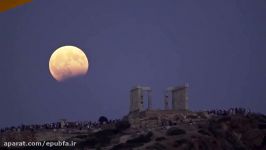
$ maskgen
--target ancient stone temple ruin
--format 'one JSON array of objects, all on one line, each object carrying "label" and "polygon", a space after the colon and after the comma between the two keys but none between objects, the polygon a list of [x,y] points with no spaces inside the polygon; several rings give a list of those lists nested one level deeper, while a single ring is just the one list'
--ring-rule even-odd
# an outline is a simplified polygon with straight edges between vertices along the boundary
[{"label": "ancient stone temple ruin", "polygon": [[136,86],[132,88],[130,92],[130,112],[141,111],[145,110],[144,109],[144,94],[147,93],[148,95],[148,108],[146,109],[150,110],[151,108],[152,101],[151,96],[151,91],[152,91],[150,87],[140,86]]},{"label": "ancient stone temple ruin", "polygon": [[171,87],[167,88],[165,92],[164,105],[165,110],[168,110],[169,108],[169,97],[172,97],[172,110],[186,110],[188,109],[187,102],[188,101],[187,92],[188,85],[186,83],[186,85],[175,87]]},{"label": "ancient stone temple ruin", "polygon": [[[164,95],[162,102],[164,105],[163,109],[158,109],[152,108],[152,100],[151,96],[152,88],[145,86],[137,86],[133,87],[130,91],[130,108],[129,113],[126,117],[131,124],[131,128],[152,128],[164,125],[172,124],[177,123],[184,120],[188,115],[193,113],[188,110],[188,98],[187,93],[188,85],[186,84],[181,86],[169,87],[165,90]],[[147,108],[144,108],[144,103],[147,102]]]},{"label": "ancient stone temple ruin", "polygon": [[[130,112],[139,112],[147,110],[151,110],[152,108],[151,88],[146,86],[134,86],[130,91]],[[170,87],[166,89],[164,97],[164,108],[165,110],[169,110],[169,103],[170,97],[172,98],[171,105],[171,110],[175,110],[177,111],[182,110],[186,110],[188,109],[187,102],[188,101],[187,92],[188,85],[186,83],[186,85],[174,87]],[[148,100],[148,105],[147,109],[144,109],[144,99],[146,93],[148,97],[147,102]]]}]

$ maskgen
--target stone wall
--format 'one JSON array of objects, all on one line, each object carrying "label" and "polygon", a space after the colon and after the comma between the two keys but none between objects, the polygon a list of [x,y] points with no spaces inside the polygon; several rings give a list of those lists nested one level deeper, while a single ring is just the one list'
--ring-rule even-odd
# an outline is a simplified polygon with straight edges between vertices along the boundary
[{"label": "stone wall", "polygon": [[186,111],[163,110],[153,110],[151,111],[147,111],[131,114],[130,113],[127,117],[130,123],[132,128],[136,128],[136,129],[140,128],[144,128],[149,129],[154,128],[171,125],[174,125],[182,123],[182,124],[186,123],[197,122],[208,118],[208,114],[202,112],[202,113]]}]

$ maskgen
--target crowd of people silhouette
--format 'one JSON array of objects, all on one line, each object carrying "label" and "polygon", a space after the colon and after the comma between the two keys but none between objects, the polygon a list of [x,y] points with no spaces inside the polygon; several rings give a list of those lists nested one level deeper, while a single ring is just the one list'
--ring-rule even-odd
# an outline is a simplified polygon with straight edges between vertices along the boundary
[{"label": "crowd of people silhouette", "polygon": [[65,121],[62,123],[61,121],[57,122],[42,124],[35,124],[25,125],[23,124],[19,126],[13,126],[0,129],[1,133],[11,131],[28,131],[45,130],[62,129],[62,128],[67,129],[76,129],[80,130],[93,129],[98,129],[103,127],[104,126],[109,125],[113,125],[121,121],[119,120],[121,119],[107,120],[103,120],[100,116],[98,123],[96,120],[95,122],[91,121],[77,121],[71,122]]}]

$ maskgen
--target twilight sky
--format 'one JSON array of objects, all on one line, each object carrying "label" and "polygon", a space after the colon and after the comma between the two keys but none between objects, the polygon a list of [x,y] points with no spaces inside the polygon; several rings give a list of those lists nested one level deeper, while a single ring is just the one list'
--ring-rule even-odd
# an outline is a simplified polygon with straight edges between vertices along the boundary
[{"label": "twilight sky", "polygon": [[[32,2],[0,14],[0,113],[0,127],[23,124],[53,122],[65,117],[70,120],[96,120],[101,114],[111,118],[119,118],[128,113],[129,105],[129,91],[132,86],[138,84],[151,86],[153,90],[153,108],[163,108],[163,90],[169,86],[178,85],[189,82],[189,109],[194,110],[237,107],[245,107],[257,112],[266,113],[266,1],[234,0],[229,1],[199,0],[118,0],[114,1],[106,0],[56,0],[36,0]],[[53,79],[49,72],[48,64],[50,56],[55,49],[64,45],[74,45],[84,50],[90,61],[90,67],[87,76],[76,78],[60,83]]]}]

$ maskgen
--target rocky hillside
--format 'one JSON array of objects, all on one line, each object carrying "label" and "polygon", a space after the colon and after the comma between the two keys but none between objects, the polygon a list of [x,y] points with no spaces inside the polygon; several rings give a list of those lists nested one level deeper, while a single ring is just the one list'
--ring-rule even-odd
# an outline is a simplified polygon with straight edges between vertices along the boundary
[{"label": "rocky hillside", "polygon": [[201,122],[185,124],[180,124],[150,129],[132,129],[127,122],[123,122],[117,125],[116,129],[103,130],[83,137],[75,137],[74,139],[79,141],[78,146],[80,148],[101,149],[124,150],[136,149],[159,150],[179,149],[190,150],[198,149],[201,150],[244,150],[248,149],[261,150],[266,150],[266,116],[259,114],[251,114],[247,115],[214,116]]},{"label": "rocky hillside", "polygon": [[[77,145],[74,149],[99,149],[122,150],[140,149],[141,150],[169,150],[173,149],[188,150],[241,150],[266,150],[266,116],[261,114],[250,114],[246,115],[232,115],[220,116],[216,115],[209,117],[204,120],[195,122],[172,124],[173,125],[162,126],[155,128],[132,128],[127,120],[117,123],[115,128],[102,130],[89,134],[77,135],[68,139],[68,141],[77,141]],[[73,149],[73,146],[69,148],[65,147],[54,147],[54,149]],[[40,147],[36,148],[40,150]]]}]

